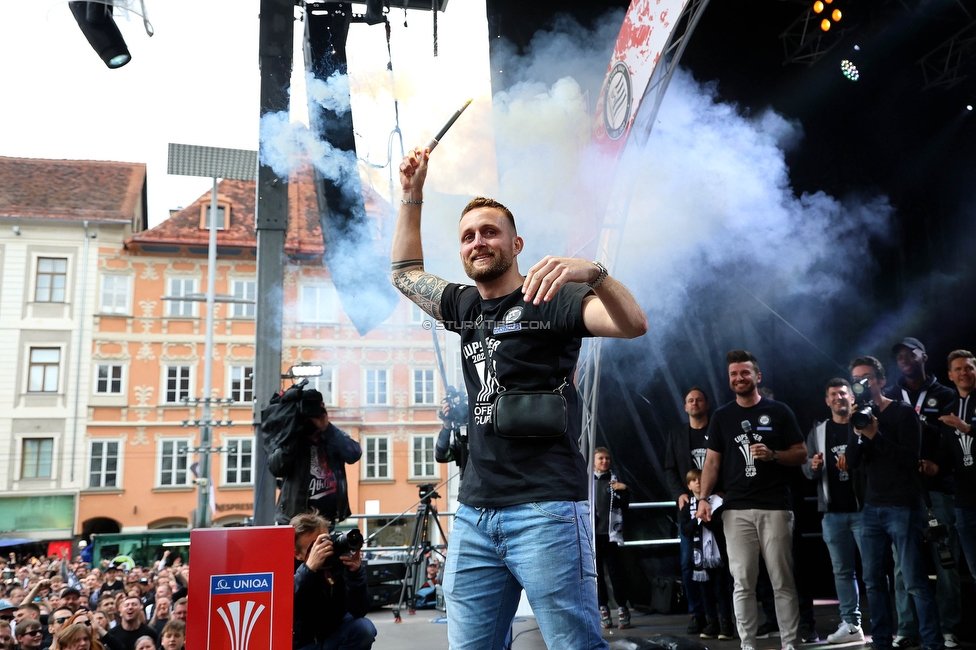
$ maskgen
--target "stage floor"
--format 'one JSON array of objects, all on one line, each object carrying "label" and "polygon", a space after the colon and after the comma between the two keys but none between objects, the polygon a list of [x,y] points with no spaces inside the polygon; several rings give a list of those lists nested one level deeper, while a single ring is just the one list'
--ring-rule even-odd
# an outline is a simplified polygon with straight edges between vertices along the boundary
[{"label": "stage floor", "polygon": [[[391,610],[376,610],[368,615],[379,630],[373,650],[448,650],[446,621],[438,610],[421,610],[412,616],[403,611],[403,623],[395,624]],[[627,630],[605,630],[602,635],[609,641],[627,637],[649,637],[659,634],[669,634],[683,636],[689,620],[687,615],[644,615],[632,611],[632,628]],[[842,648],[846,650],[858,650],[868,644],[851,644],[831,646],[825,642],[826,636],[836,630],[839,623],[836,604],[817,604],[815,608],[817,627],[822,642],[813,644],[804,644],[802,648]],[[518,617],[514,625],[515,638],[512,650],[545,650],[546,646],[533,617]],[[699,640],[709,649],[722,650],[738,650],[740,641]],[[757,650],[780,649],[778,637],[759,641]],[[962,643],[962,648],[975,648],[976,644]]]}]

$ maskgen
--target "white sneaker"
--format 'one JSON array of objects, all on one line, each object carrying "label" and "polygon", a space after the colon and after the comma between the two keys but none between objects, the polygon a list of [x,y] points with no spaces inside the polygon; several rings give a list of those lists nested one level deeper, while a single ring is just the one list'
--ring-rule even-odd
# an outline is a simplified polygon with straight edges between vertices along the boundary
[{"label": "white sneaker", "polygon": [[842,621],[838,627],[837,631],[827,636],[827,642],[831,644],[838,644],[854,642],[864,642],[864,635],[861,627]]},{"label": "white sneaker", "polygon": [[898,650],[905,650],[909,648],[919,647],[919,645],[912,637],[901,635],[897,635],[893,638],[892,647]]},{"label": "white sneaker", "polygon": [[959,648],[959,643],[957,639],[953,633],[947,633],[943,635],[946,648]]}]

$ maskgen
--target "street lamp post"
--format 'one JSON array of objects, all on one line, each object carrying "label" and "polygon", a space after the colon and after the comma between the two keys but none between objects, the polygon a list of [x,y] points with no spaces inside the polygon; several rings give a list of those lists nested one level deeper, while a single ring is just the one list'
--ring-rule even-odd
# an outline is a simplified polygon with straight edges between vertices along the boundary
[{"label": "street lamp post", "polygon": [[200,445],[196,449],[199,459],[198,488],[198,501],[193,527],[208,527],[211,522],[209,495],[209,485],[211,480],[210,455],[215,451],[212,447],[212,430],[213,424],[211,414],[213,349],[213,324],[215,296],[216,261],[216,240],[218,209],[218,198],[217,191],[219,178],[249,181],[255,181],[257,174],[257,151],[207,147],[170,143],[168,154],[168,174],[207,177],[213,178],[209,224],[208,275],[206,298],[206,321],[204,379],[203,393],[201,398],[203,411],[200,423]]}]

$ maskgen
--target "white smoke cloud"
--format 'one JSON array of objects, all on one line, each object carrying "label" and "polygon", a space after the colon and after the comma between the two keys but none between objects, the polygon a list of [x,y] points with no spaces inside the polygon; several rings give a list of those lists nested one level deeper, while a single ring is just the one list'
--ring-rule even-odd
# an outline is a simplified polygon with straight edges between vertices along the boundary
[{"label": "white smoke cloud", "polygon": [[[633,188],[614,271],[635,293],[651,319],[651,336],[664,347],[678,318],[701,293],[726,302],[709,305],[716,313],[733,308],[741,312],[766,310],[749,293],[772,305],[792,305],[785,317],[806,332],[816,333],[829,315],[828,303],[855,286],[870,265],[869,241],[886,237],[892,209],[884,196],[833,197],[823,192],[795,194],[784,155],[804,138],[801,124],[769,109],[752,116],[720,98],[718,83],[698,83],[687,70],[679,70],[671,81],[647,145],[640,151],[628,149],[617,174],[630,175]],[[593,118],[586,110],[596,99],[584,89],[596,75],[602,80],[617,33],[607,36],[613,22],[619,27],[618,14],[584,35],[572,21],[559,21],[565,32],[538,34],[524,58],[503,47],[501,56],[517,83],[494,97],[494,119],[500,171],[500,200],[512,209],[527,246],[519,261],[523,272],[545,253],[562,254],[599,208],[598,193],[611,181],[586,146]],[[579,72],[563,77],[569,61]]]}]

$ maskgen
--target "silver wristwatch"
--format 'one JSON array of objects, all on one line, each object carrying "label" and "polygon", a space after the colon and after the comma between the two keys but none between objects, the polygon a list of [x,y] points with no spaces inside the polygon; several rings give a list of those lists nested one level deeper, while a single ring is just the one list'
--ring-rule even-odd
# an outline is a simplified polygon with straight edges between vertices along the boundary
[{"label": "silver wristwatch", "polygon": [[587,284],[591,289],[595,289],[602,285],[608,276],[608,270],[602,263],[598,261],[592,262],[598,267],[599,273],[595,280]]}]

